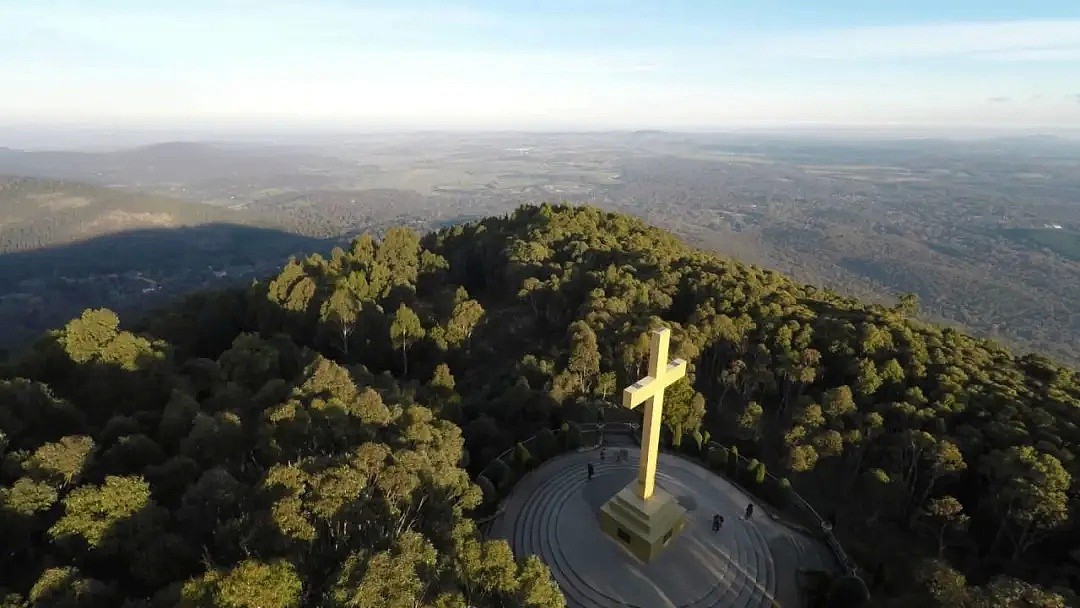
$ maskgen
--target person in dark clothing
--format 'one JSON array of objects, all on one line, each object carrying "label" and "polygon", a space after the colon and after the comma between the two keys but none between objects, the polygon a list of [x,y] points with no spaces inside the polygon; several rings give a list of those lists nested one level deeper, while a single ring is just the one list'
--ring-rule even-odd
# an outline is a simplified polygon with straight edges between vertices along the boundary
[{"label": "person in dark clothing", "polygon": [[587,464],[587,471],[588,479],[590,480],[593,478],[594,474],[594,466],[591,462]]},{"label": "person in dark clothing", "polygon": [[605,461],[606,452],[606,448],[601,448],[600,453],[600,459],[601,461]]},{"label": "person in dark clothing", "polygon": [[723,525],[724,519],[721,515],[715,514],[713,518],[712,527],[713,532],[719,532]]},{"label": "person in dark clothing", "polygon": [[754,511],[754,507],[753,503],[749,503],[746,508],[745,515],[744,519],[745,519],[749,520],[752,516]]}]

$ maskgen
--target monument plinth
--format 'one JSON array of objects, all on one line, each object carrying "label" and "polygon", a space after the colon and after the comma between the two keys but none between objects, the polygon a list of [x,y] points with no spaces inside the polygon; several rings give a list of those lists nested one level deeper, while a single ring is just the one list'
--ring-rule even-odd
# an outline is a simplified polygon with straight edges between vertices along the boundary
[{"label": "monument plinth", "polygon": [[607,534],[622,543],[631,553],[644,562],[650,562],[684,526],[686,510],[677,503],[673,496],[662,490],[657,490],[649,500],[641,500],[636,491],[636,482],[624,488],[601,507],[601,529]]},{"label": "monument plinth", "polygon": [[655,487],[655,474],[658,455],[664,389],[684,376],[686,372],[686,362],[680,359],[667,363],[670,333],[667,328],[652,332],[648,375],[623,391],[623,405],[629,409],[645,403],[641,453],[637,480],[621,490],[601,507],[601,527],[604,532],[623,545],[642,561],[647,562],[657,555],[684,526],[686,510],[668,493]]}]

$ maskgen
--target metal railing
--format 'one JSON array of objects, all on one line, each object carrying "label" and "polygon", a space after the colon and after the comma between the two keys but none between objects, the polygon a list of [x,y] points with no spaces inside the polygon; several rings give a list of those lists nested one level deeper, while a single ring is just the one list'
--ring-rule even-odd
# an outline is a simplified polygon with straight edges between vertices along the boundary
[{"label": "metal railing", "polygon": [[[858,570],[857,564],[849,557],[836,537],[831,523],[823,518],[810,503],[806,500],[793,488],[789,486],[788,490],[794,506],[798,508],[804,516],[808,517],[822,536],[824,541],[833,553],[846,574],[857,574]],[[751,459],[737,453],[731,452],[729,448],[711,440],[708,444],[708,450],[724,448],[729,449],[728,457],[734,456],[740,467],[745,470]],[[720,474],[726,479],[750,494],[755,494],[744,486],[736,479],[731,479],[726,475]],[[781,479],[766,470],[766,478],[774,484],[779,484]],[[771,505],[779,510],[783,511],[784,509]]]}]

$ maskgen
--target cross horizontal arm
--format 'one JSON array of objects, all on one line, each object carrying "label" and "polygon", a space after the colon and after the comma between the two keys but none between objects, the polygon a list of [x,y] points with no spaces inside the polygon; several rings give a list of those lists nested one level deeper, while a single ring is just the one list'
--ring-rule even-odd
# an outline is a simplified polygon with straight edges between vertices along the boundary
[{"label": "cross horizontal arm", "polygon": [[660,378],[656,378],[652,376],[647,376],[623,390],[623,407],[633,408],[659,393],[672,384],[685,376],[687,367],[686,360],[676,359],[668,364]]}]

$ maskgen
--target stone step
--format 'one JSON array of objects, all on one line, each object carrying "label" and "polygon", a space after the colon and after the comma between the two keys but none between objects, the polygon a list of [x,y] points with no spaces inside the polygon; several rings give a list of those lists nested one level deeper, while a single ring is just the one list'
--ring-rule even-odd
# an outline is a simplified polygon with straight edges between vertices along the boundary
[{"label": "stone step", "polygon": [[529,554],[535,554],[548,565],[565,596],[575,604],[584,608],[610,606],[610,598],[597,596],[566,562],[565,556],[561,554],[552,538],[554,527],[552,520],[558,506],[586,480],[579,467],[570,465],[545,473],[545,483],[529,496],[529,504],[523,511],[524,516],[517,523],[521,532],[516,536],[527,540],[515,547],[515,553],[519,558]]},{"label": "stone step", "polygon": [[[625,606],[629,608],[647,608],[621,602],[616,599],[594,589],[576,573],[572,567],[565,566],[563,572],[576,583],[575,587],[583,593],[574,598],[582,608],[617,606]],[[636,464],[631,462],[614,463],[606,462],[594,463],[594,477],[598,477],[616,472],[623,472],[636,470]],[[567,560],[565,553],[554,537],[556,530],[554,523],[550,523],[544,527],[547,531],[552,555],[559,564],[566,564]],[[557,515],[564,501],[559,499],[558,506],[552,511]],[[573,489],[587,482],[583,479],[573,485]],[[563,479],[557,482],[561,485],[567,486],[567,481]]]},{"label": "stone step", "polygon": [[[563,594],[579,608],[599,608],[610,605],[610,598],[596,592],[576,571],[570,564],[560,545],[556,536],[556,529],[559,511],[555,506],[548,509],[544,519],[537,527],[538,532],[542,533],[541,545],[545,562],[559,574],[559,578],[569,584]],[[575,491],[578,484],[583,483],[579,480],[564,481],[560,485],[560,492],[553,495],[558,504]]]},{"label": "stone step", "polygon": [[[580,485],[587,483],[586,479],[563,469],[548,481],[552,489],[544,518],[539,522],[534,523],[534,529],[543,536],[540,545],[543,559],[553,571],[559,573],[558,579],[569,583],[568,588],[562,588],[569,604],[579,608],[602,608],[619,604],[614,599],[593,589],[587,582],[579,576],[574,568],[569,565],[568,560],[555,536],[559,514],[566,498],[578,489]],[[597,476],[608,472],[609,467],[603,469],[597,468],[595,472]]]},{"label": "stone step", "polygon": [[[725,606],[752,607],[760,605],[771,606],[771,602],[760,604],[755,601],[755,595],[763,595],[757,587],[761,584],[757,579],[763,570],[767,570],[772,555],[765,555],[762,551],[762,547],[768,547],[763,543],[755,542],[755,530],[752,525],[730,520],[725,525],[725,529],[736,535],[735,547],[736,551],[734,558],[728,558],[731,563],[732,580],[721,580],[708,592],[699,599],[686,603],[681,608],[709,608]],[[676,486],[685,487],[683,483],[675,479],[667,479],[667,484]]]},{"label": "stone step", "polygon": [[[759,595],[754,575],[760,572],[767,559],[771,560],[756,550],[759,546],[751,542],[740,542],[736,544],[738,552],[736,559],[738,563],[748,564],[753,560],[755,567],[748,570],[749,577],[736,569],[734,578],[738,585],[733,587],[728,581],[721,581],[705,596],[698,600],[684,604],[679,608],[701,608],[727,606],[756,606],[755,595]],[[598,598],[592,593],[587,593],[583,595],[573,594],[575,602],[583,607],[621,605],[615,599],[605,596]],[[561,566],[565,558],[557,544],[552,541],[552,545],[547,549],[553,552],[554,561]],[[610,469],[624,469],[623,463],[603,466],[605,474]],[[574,582],[587,586],[580,578],[573,574]],[[594,471],[597,476],[601,474],[600,466],[594,466]],[[544,528],[551,534],[554,527],[546,524]],[[668,484],[680,485],[673,479],[667,479]],[[565,485],[565,480],[559,479],[557,485]],[[576,583],[574,591],[583,591]],[[560,572],[565,574],[568,569],[560,568]],[[637,608],[631,605],[626,608]]]},{"label": "stone step", "polygon": [[[759,548],[749,542],[749,533],[737,522],[727,522],[724,529],[736,535],[736,554],[733,559],[729,556],[731,564],[732,580],[722,580],[700,599],[685,604],[682,608],[713,608],[725,606],[754,606],[746,601],[749,594],[756,583],[754,577],[761,568],[762,558]],[[745,567],[753,562],[753,568]],[[745,568],[746,574],[742,573]]]}]

